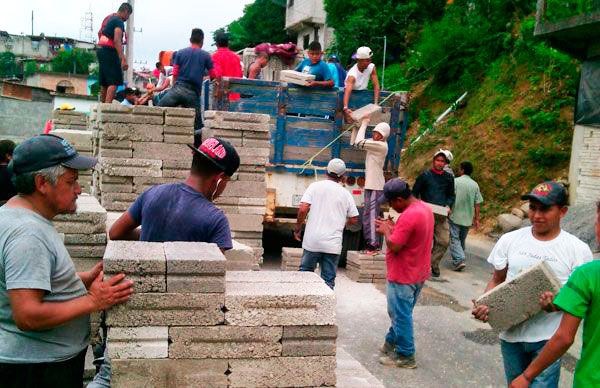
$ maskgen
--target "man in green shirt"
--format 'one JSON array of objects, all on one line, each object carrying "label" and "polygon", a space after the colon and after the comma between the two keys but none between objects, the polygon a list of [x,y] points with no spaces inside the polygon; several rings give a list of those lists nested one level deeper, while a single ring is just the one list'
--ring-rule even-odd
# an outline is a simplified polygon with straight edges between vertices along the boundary
[{"label": "man in green shirt", "polygon": [[473,224],[477,230],[479,223],[480,205],[483,201],[478,184],[471,177],[473,170],[473,165],[468,161],[464,161],[460,164],[459,177],[454,180],[456,197],[453,208],[449,218],[450,242],[450,251],[454,271],[462,271],[465,267],[465,242],[470,228]]},{"label": "man in green shirt", "polygon": [[[542,294],[540,302],[546,311],[563,311],[563,316],[559,328],[543,348],[538,357],[534,359],[527,369],[510,384],[510,388],[528,387],[532,380],[563,355],[573,343],[581,321],[584,320],[583,341],[581,356],[575,370],[573,387],[600,387],[600,332],[598,328],[600,324],[600,260],[594,260],[577,268],[570,277],[565,286],[561,289],[556,297],[550,292]],[[595,226],[596,238],[600,243],[600,201],[597,206],[596,222]]]}]

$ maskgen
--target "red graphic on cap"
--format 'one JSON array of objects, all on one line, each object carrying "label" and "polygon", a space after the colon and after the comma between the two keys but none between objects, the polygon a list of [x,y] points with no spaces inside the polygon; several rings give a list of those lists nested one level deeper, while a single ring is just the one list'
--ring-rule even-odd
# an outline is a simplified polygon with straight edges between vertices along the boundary
[{"label": "red graphic on cap", "polygon": [[200,147],[200,150],[205,153],[209,156],[213,158],[218,157],[216,158],[223,159],[226,155],[226,150],[223,146],[217,139],[213,138],[208,138],[210,139],[205,140]]},{"label": "red graphic on cap", "polygon": [[545,183],[543,183],[535,187],[533,191],[535,195],[542,196],[544,197],[550,194],[551,189],[549,185]]}]

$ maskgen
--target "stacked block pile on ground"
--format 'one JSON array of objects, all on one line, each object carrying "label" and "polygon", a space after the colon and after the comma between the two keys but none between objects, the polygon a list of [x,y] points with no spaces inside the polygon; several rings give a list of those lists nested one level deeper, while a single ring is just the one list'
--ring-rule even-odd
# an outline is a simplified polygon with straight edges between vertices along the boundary
[{"label": "stacked block pile on ground", "polygon": [[266,206],[266,192],[265,169],[269,159],[270,149],[270,115],[217,111],[206,111],[203,132],[203,139],[214,136],[221,138],[231,143],[236,149],[241,159],[241,163],[238,171],[232,178],[223,194],[215,202],[226,214],[229,220],[233,237],[239,242],[255,248],[258,254],[262,257],[262,244],[263,222]]},{"label": "stacked block pile on ground", "polygon": [[362,283],[385,283],[387,271],[384,254],[370,255],[355,251],[348,251],[347,256],[346,273],[348,277],[354,281]]},{"label": "stacked block pile on ground", "polygon": [[281,271],[298,271],[300,267],[302,255],[303,255],[303,248],[282,247],[282,252]]},{"label": "stacked block pile on ground", "polygon": [[[93,150],[92,131],[88,130],[87,124],[88,118],[84,112],[53,110],[53,129],[50,133],[65,139],[82,155],[89,156],[93,156]],[[79,181],[83,192],[90,193],[92,182],[92,170],[83,170],[79,172]]]},{"label": "stacked block pile on ground", "polygon": [[315,273],[247,271],[226,271],[225,258],[215,244],[181,242],[159,243],[124,241],[109,241],[104,260],[106,277],[122,271],[135,281],[135,293],[128,303],[107,310],[108,346],[113,368],[112,387],[190,387],[209,386],[214,387],[335,386],[336,348],[335,295]]},{"label": "stacked block pile on ground", "polygon": [[182,181],[187,177],[191,165],[192,153],[187,144],[193,144],[193,128],[195,111],[193,109],[138,106],[131,107],[115,104],[99,104],[93,110],[89,121],[93,131],[94,155],[98,158],[99,162],[94,172],[93,185],[93,193],[100,200],[103,207],[110,211],[125,211],[143,191],[154,185]]},{"label": "stacked block pile on ground", "polygon": [[99,203],[97,199],[90,195],[83,194],[78,197],[77,202],[77,211],[73,214],[62,214],[58,215],[53,219],[53,223],[57,231],[64,235],[64,243],[75,265],[77,271],[85,271],[89,270],[100,261],[101,261],[105,252],[107,240],[106,226],[107,212]]}]

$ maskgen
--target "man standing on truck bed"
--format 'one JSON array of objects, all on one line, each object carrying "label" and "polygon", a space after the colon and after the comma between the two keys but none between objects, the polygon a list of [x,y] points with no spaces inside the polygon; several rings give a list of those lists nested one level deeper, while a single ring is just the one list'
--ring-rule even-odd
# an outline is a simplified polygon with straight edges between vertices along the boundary
[{"label": "man standing on truck bed", "polygon": [[351,116],[352,110],[349,109],[349,102],[351,94],[353,90],[366,90],[369,83],[369,79],[372,81],[374,89],[374,94],[373,103],[377,104],[379,100],[379,96],[380,88],[375,65],[371,61],[373,53],[369,47],[359,47],[356,53],[357,62],[348,72],[345,81],[345,89],[343,101],[343,109],[346,121],[352,122]]},{"label": "man standing on truck bed", "polygon": [[128,69],[125,56],[123,52],[123,41],[125,28],[124,23],[134,11],[129,3],[122,3],[119,8],[117,13],[107,16],[104,20],[100,29],[97,54],[99,66],[100,100],[103,104],[104,102],[111,103],[116,95],[116,87],[123,84],[123,71]]},{"label": "man standing on truck bed", "polygon": [[383,169],[388,150],[388,145],[386,141],[390,132],[390,128],[389,124],[382,122],[376,125],[373,131],[372,139],[365,139],[365,133],[370,119],[367,117],[363,119],[361,127],[357,130],[356,127],[352,131],[350,143],[357,149],[366,150],[365,170],[364,205],[362,219],[363,234],[366,242],[366,253],[370,255],[376,254],[380,247],[379,238],[375,230],[375,220],[380,216],[380,200],[383,196],[383,191],[385,180]]},{"label": "man standing on truck bed", "polygon": [[[346,170],[346,166],[343,160],[335,158],[329,162],[327,168],[327,179],[312,183],[305,192],[300,202],[294,236],[298,242],[302,240],[303,256],[301,260],[300,271],[314,271],[318,262],[321,268],[321,277],[332,290],[334,288],[338,262],[342,249],[343,230],[346,224],[355,224],[358,220],[358,211],[350,193],[339,184]],[[308,213],[310,212],[303,240],[301,238],[301,230]]]}]

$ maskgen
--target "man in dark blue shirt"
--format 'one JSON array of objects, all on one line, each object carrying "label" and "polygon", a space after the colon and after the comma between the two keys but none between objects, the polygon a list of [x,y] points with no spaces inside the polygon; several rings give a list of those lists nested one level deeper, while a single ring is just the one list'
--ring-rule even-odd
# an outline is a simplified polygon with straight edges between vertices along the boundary
[{"label": "man in dark blue shirt", "polygon": [[326,63],[321,59],[323,54],[321,46],[319,42],[315,41],[308,46],[308,58],[303,60],[295,69],[297,71],[310,74],[315,75],[315,81],[309,81],[306,86],[313,87],[328,87],[330,88],[334,86],[334,82],[332,76]]},{"label": "man in dark blue shirt", "polygon": [[173,74],[174,86],[160,99],[159,106],[166,107],[175,107],[196,108],[196,114],[194,128],[198,129],[202,128],[200,97],[203,82],[205,74],[208,73],[211,78],[215,78],[216,75],[211,57],[206,51],[202,50],[204,35],[203,30],[196,28],[192,30],[190,40],[191,46],[177,51],[177,53],[173,60]]},{"label": "man in dark blue shirt", "polygon": [[[225,190],[228,181],[238,168],[240,160],[236,150],[230,143],[218,138],[208,138],[198,148],[190,147],[193,151],[193,160],[190,174],[184,182],[154,186],[144,192],[124,214],[114,223],[109,232],[109,236],[111,240],[132,239],[154,242],[177,241],[186,241],[215,243],[223,251],[232,248],[231,232],[228,221],[224,213],[211,202]],[[141,235],[137,227],[141,225]]]}]

